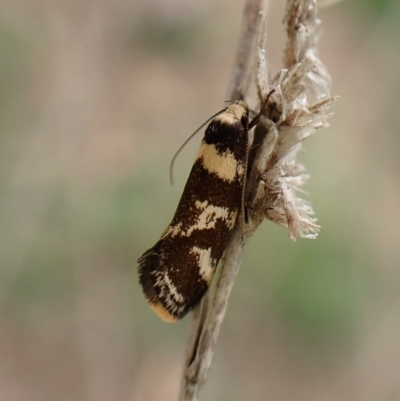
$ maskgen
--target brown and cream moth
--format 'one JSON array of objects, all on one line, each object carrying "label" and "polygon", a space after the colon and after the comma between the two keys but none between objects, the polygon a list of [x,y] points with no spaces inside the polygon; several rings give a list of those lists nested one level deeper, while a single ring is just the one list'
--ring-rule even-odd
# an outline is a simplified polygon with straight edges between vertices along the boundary
[{"label": "brown and cream moth", "polygon": [[146,298],[152,308],[163,321],[172,322],[181,318],[200,301],[210,284],[218,263],[226,247],[229,235],[235,224],[242,202],[246,176],[248,141],[248,107],[243,101],[236,101],[213,119],[206,129],[205,134],[176,211],[172,221],[158,242],[138,259],[139,280]]}]

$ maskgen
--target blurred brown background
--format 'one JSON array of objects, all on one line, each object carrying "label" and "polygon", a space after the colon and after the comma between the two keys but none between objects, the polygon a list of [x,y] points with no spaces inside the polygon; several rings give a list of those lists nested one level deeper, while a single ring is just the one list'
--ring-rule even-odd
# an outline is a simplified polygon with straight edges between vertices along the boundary
[{"label": "blurred brown background", "polygon": [[[193,130],[222,106],[239,33],[243,0],[188,2],[184,0],[2,0],[0,7],[0,401],[141,401],[176,400],[190,317],[174,325],[163,324],[148,307],[137,283],[136,259],[159,238],[171,218],[202,134],[188,146],[176,164],[176,185],[171,189],[168,180],[168,164],[174,152]],[[223,328],[203,400],[400,401],[400,191],[399,34],[400,4],[398,0],[350,0],[322,10],[321,56],[333,76],[333,94],[340,95],[329,129],[318,133],[306,142],[303,158],[313,178],[306,187],[323,230],[316,240],[289,241],[286,231],[266,221],[248,245]],[[270,1],[268,51],[273,74],[279,70],[284,40],[282,24],[283,1]]]}]

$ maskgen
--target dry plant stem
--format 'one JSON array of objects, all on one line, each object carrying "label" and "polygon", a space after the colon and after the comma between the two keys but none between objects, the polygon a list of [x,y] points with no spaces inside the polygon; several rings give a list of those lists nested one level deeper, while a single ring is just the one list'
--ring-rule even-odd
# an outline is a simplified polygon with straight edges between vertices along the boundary
[{"label": "dry plant stem", "polygon": [[249,220],[244,227],[243,216],[239,216],[225,252],[215,290],[209,293],[194,312],[191,334],[187,351],[179,401],[197,401],[211,365],[215,346],[246,242],[263,220],[267,219],[288,229],[289,237],[294,240],[298,237],[315,238],[319,229],[310,204],[297,196],[297,192],[308,178],[305,168],[294,159],[304,140],[317,129],[327,126],[328,111],[335,99],[329,97],[330,77],[324,65],[318,58],[317,45],[317,32],[320,22],[317,17],[316,0],[287,0],[285,20],[288,40],[285,56],[285,66],[271,82],[268,78],[268,67],[265,55],[265,20],[258,15],[265,5],[259,0],[248,0],[244,11],[244,24],[232,76],[228,98],[234,100],[246,96],[249,67],[252,57],[257,28],[260,32],[257,45],[256,81],[260,112],[255,131],[253,144],[249,154],[249,172],[246,184],[246,203]]},{"label": "dry plant stem", "polygon": [[[244,248],[243,233],[242,226],[237,225],[233,232],[229,243],[226,249],[221,271],[214,293],[208,293],[193,313],[193,317],[186,355],[184,369],[181,386],[180,401],[198,401],[201,389],[205,382],[213,359],[214,349],[225,313],[229,296],[233,286],[235,277],[240,265],[241,256]],[[246,90],[251,62],[254,50],[259,13],[265,9],[266,0],[247,0],[244,10],[242,31],[239,41],[236,57],[232,71],[230,83],[226,99],[235,100],[243,98]]]},{"label": "dry plant stem", "polygon": [[258,24],[259,12],[265,10],[267,1],[265,0],[247,0],[243,13],[243,22],[237,51],[231,74],[229,87],[227,93],[226,99],[230,101],[241,100],[246,92],[250,77],[249,70],[254,51],[255,43],[255,38],[257,34],[257,28]]},{"label": "dry plant stem", "polygon": [[229,296],[233,287],[235,278],[240,266],[241,257],[244,249],[241,228],[237,225],[226,249],[223,263],[216,287],[213,293],[209,295],[207,314],[204,320],[199,317],[205,314],[193,315],[192,329],[197,331],[190,339],[197,338],[197,341],[193,344],[195,349],[189,349],[190,353],[188,353],[184,373],[181,390],[180,401],[198,401],[214,356],[214,350],[227,307]]}]

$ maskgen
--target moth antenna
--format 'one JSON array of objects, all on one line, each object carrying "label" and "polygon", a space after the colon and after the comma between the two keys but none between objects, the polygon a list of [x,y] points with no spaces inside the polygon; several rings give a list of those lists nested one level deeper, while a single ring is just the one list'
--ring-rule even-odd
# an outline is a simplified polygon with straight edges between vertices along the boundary
[{"label": "moth antenna", "polygon": [[249,109],[249,114],[255,116],[253,117],[257,116],[257,112],[254,110],[253,109]]},{"label": "moth antenna", "polygon": [[173,169],[174,163],[177,157],[181,151],[192,138],[210,121],[217,116],[226,110],[226,108],[224,108],[209,118],[199,127],[189,136],[176,152],[173,157],[170,164],[169,172],[169,176],[171,185],[173,185]]},{"label": "moth antenna", "polygon": [[253,128],[254,126],[258,124],[260,117],[264,111],[266,105],[269,100],[270,96],[275,92],[275,88],[268,93],[260,112],[255,116],[249,124],[249,130]]},{"label": "moth antenna", "polygon": [[244,181],[241,195],[242,227],[242,243],[244,243],[244,236],[245,226],[248,222],[248,216],[246,207],[245,202],[246,204],[245,200],[247,185],[247,175],[249,167],[248,162],[249,164],[249,144],[247,140],[246,147],[245,167],[244,176]]}]

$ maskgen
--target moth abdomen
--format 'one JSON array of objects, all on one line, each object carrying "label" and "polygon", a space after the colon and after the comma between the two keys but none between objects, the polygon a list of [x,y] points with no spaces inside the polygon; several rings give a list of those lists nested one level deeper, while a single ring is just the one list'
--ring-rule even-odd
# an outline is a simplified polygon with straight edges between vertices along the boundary
[{"label": "moth abdomen", "polygon": [[248,130],[248,108],[243,102],[235,102],[222,113],[213,119],[207,128],[199,150],[176,211],[171,223],[160,240],[139,259],[139,280],[149,304],[164,321],[175,321],[182,317],[199,302],[211,283],[216,267],[223,253],[236,220],[242,202],[246,173]]}]

